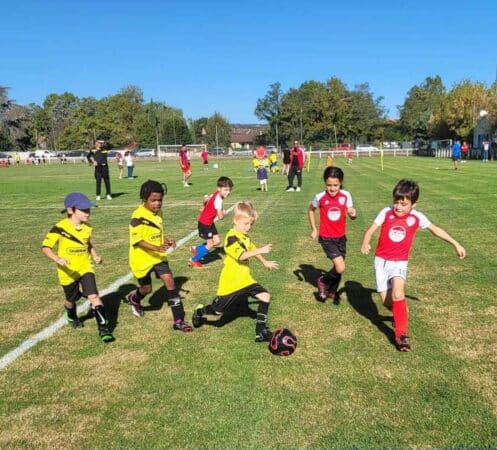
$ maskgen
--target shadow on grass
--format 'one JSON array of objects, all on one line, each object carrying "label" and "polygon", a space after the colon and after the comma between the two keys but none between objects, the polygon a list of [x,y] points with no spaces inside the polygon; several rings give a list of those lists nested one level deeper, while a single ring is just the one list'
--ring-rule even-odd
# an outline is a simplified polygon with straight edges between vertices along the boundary
[{"label": "shadow on grass", "polygon": [[377,290],[365,287],[361,284],[355,281],[346,281],[344,285],[340,290],[339,293],[345,292],[350,305],[362,316],[368,320],[380,331],[384,334],[392,345],[395,346],[395,339],[392,327],[385,324],[385,322],[392,322],[392,316],[384,316],[379,313],[378,308],[373,299],[373,295]]},{"label": "shadow on grass", "polygon": [[233,304],[225,310],[222,316],[218,320],[213,320],[206,318],[203,319],[203,324],[212,326],[217,327],[222,327],[238,318],[243,317],[249,317],[256,320],[257,315],[256,311],[250,308],[250,304],[257,304],[257,300],[249,301],[249,296],[245,296],[240,298]]},{"label": "shadow on grass", "polygon": [[[310,285],[314,288],[314,296],[315,300],[323,304],[326,300],[321,299],[317,290],[317,279],[322,276],[327,272],[323,269],[319,269],[311,265],[307,264],[301,264],[298,269],[293,272],[299,281],[304,281]],[[338,294],[334,303],[337,304],[339,303],[339,299]]]},{"label": "shadow on grass", "polygon": [[[144,306],[141,308],[145,311],[157,311],[161,309],[164,305],[168,306],[166,299],[166,289],[163,285],[158,289],[152,293],[149,299],[148,306]],[[187,295],[190,291],[183,289],[183,285],[188,281],[187,277],[180,276],[174,278],[175,283],[177,292],[181,297],[181,293],[186,293]]]},{"label": "shadow on grass", "polygon": [[117,198],[124,195],[128,195],[128,193],[124,192],[119,192],[115,193],[112,193],[112,198]]},{"label": "shadow on grass", "polygon": [[220,247],[215,247],[212,251],[207,254],[202,260],[202,264],[204,265],[209,264],[221,259],[221,255],[224,254],[224,248]]}]

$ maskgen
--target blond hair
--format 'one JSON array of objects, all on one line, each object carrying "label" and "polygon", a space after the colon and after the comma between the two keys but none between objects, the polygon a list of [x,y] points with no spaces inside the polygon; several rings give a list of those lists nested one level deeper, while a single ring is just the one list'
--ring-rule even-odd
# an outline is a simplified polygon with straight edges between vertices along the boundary
[{"label": "blond hair", "polygon": [[258,219],[258,214],[252,202],[248,201],[240,201],[235,204],[234,208],[233,217],[235,219],[241,217],[252,219],[254,221]]}]

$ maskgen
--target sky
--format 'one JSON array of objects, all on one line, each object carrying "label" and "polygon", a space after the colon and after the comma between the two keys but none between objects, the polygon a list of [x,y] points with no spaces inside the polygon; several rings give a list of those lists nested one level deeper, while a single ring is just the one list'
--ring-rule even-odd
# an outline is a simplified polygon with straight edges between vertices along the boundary
[{"label": "sky", "polygon": [[254,110],[258,99],[264,97],[272,83],[279,82],[284,92],[310,80],[323,82],[336,76],[350,89],[361,83],[368,83],[375,98],[381,97],[388,117],[398,117],[398,106],[402,105],[409,89],[422,83],[429,76],[440,75],[447,89],[466,79],[481,82],[488,86],[497,79],[497,0],[337,1],[332,0],[242,1],[85,0],[20,0],[3,4],[0,22],[0,86],[9,86],[9,97],[19,104],[41,103],[51,93],[71,92],[79,97],[93,96],[99,98],[115,94],[124,86],[135,85],[142,89],[145,101],[152,99],[183,110],[185,118],[197,119],[219,112],[232,123],[258,123]]}]

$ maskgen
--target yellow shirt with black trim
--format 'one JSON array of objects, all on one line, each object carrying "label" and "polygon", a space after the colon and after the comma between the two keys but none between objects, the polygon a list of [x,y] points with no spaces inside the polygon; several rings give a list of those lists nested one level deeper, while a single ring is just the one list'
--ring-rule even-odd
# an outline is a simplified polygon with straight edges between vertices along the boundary
[{"label": "yellow shirt with black trim", "polygon": [[60,284],[64,286],[79,280],[85,273],[94,273],[94,269],[89,251],[89,245],[92,232],[91,224],[83,223],[78,230],[68,217],[57,223],[47,234],[43,241],[42,246],[53,249],[57,245],[57,255],[61,258],[67,259],[69,262],[66,266],[57,265],[57,273]]},{"label": "yellow shirt with black trim", "polygon": [[249,260],[240,261],[239,258],[244,252],[254,250],[257,248],[251,241],[249,237],[243,233],[239,232],[234,229],[230,229],[225,237],[224,246],[225,255],[224,262],[224,266],[221,272],[217,293],[218,296],[223,296],[231,294],[248,286],[257,282],[251,276],[249,264]]},{"label": "yellow shirt with black trim", "polygon": [[137,244],[141,241],[157,246],[163,245],[163,221],[161,215],[155,215],[141,204],[132,214],[129,229],[130,246],[129,249],[129,262],[132,273],[137,278],[143,278],[156,265],[167,260],[167,253],[155,251],[140,248]]}]

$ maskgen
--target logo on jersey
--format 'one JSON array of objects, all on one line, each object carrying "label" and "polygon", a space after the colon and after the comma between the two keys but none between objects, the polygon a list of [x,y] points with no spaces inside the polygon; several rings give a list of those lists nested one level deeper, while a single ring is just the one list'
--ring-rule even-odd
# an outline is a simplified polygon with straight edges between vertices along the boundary
[{"label": "logo on jersey", "polygon": [[344,206],[342,205],[344,205],[346,200],[345,197],[339,197],[338,201],[340,205]]},{"label": "logo on jersey", "polygon": [[406,230],[401,226],[394,226],[389,230],[388,235],[390,240],[397,243],[403,241],[406,236]]},{"label": "logo on jersey", "polygon": [[334,222],[339,220],[341,216],[341,212],[340,208],[336,207],[331,207],[327,212],[327,216],[329,220]]},{"label": "logo on jersey", "polygon": [[416,222],[415,218],[411,216],[409,216],[406,220],[406,224],[410,227],[412,227]]}]

